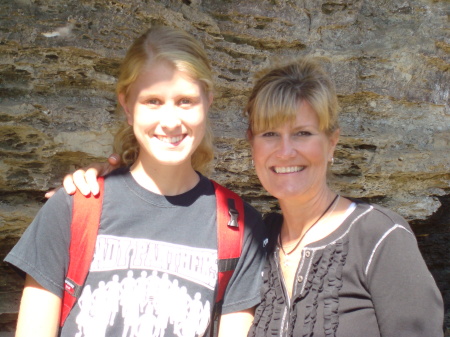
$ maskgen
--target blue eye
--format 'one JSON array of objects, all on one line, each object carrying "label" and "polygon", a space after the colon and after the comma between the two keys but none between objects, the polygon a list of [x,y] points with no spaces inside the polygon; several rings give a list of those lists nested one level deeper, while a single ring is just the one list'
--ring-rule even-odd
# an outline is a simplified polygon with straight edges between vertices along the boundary
[{"label": "blue eye", "polygon": [[185,109],[189,109],[193,108],[198,105],[201,101],[201,98],[199,97],[193,96],[191,97],[187,96],[189,97],[184,97],[180,99],[179,99],[177,104],[180,108]]},{"label": "blue eye", "polygon": [[184,98],[180,100],[180,104],[183,105],[188,105],[192,103],[192,102],[191,100],[187,98]]},{"label": "blue eye", "polygon": [[158,99],[154,99],[156,98],[152,99],[148,99],[146,102],[146,104],[151,105],[160,105],[161,103],[162,102]]}]

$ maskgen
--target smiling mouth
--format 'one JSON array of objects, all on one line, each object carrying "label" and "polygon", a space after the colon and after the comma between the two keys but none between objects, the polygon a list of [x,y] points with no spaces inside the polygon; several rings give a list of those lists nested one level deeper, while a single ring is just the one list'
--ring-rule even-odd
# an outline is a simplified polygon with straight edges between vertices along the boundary
[{"label": "smiling mouth", "polygon": [[172,137],[156,135],[155,137],[160,141],[166,143],[171,144],[175,144],[183,140],[185,136],[186,135],[175,136],[177,137]]},{"label": "smiling mouth", "polygon": [[281,174],[292,173],[303,171],[306,168],[303,166],[289,166],[287,167],[273,167],[271,168],[273,172]]}]

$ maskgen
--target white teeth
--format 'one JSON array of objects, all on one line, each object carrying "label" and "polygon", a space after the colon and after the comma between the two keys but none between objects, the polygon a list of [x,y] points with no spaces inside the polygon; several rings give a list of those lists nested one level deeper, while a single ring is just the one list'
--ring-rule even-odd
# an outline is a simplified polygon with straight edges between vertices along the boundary
[{"label": "white teeth", "polygon": [[183,138],[183,136],[171,137],[161,136],[157,136],[158,139],[163,142],[168,143],[176,143],[182,140]]},{"label": "white teeth", "polygon": [[274,167],[273,170],[277,173],[288,173],[299,172],[303,170],[305,168],[302,166],[292,166],[290,167]]}]

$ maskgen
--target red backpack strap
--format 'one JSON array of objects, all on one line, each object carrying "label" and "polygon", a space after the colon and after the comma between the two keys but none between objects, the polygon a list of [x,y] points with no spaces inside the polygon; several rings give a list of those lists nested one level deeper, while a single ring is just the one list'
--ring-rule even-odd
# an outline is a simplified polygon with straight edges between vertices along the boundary
[{"label": "red backpack strap", "polygon": [[96,240],[99,226],[103,200],[104,178],[100,177],[98,181],[100,188],[100,193],[96,196],[90,195],[86,197],[78,191],[74,194],[73,203],[71,230],[71,238],[69,252],[69,263],[68,270],[65,281],[65,289],[62,302],[60,325],[62,327],[72,308],[81,294],[82,289],[90,267],[94,254]]},{"label": "red backpack strap", "polygon": [[216,298],[216,303],[221,302],[223,298],[226,288],[241,255],[244,232],[244,204],[242,199],[235,193],[220,185],[212,180],[215,190],[217,209],[218,243],[218,286]]}]

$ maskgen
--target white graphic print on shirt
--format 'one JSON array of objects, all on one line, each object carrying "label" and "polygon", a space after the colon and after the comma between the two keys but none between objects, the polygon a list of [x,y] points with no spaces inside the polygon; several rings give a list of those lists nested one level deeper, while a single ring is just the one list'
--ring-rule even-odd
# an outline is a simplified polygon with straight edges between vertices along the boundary
[{"label": "white graphic print on shirt", "polygon": [[202,285],[212,290],[214,289],[217,277],[217,255],[216,250],[200,248],[196,248],[157,241],[145,239],[137,239],[104,235],[100,235],[97,239],[94,259],[90,268],[91,272],[110,270],[139,269],[145,269],[156,270],[172,274]]},{"label": "white graphic print on shirt", "polygon": [[213,291],[217,276],[216,250],[195,248],[149,240],[100,235],[97,239],[95,256],[90,269],[91,280],[97,279],[97,275],[106,272],[109,277],[101,280],[96,288],[91,284],[86,285],[77,303],[79,310],[75,319],[78,330],[76,337],[101,337],[106,335],[108,327],[122,327],[122,337],[155,336],[153,337],[173,336],[194,337],[203,335],[209,323],[212,303],[203,297],[199,291],[194,291],[191,295],[185,284],[190,281],[207,288]]}]

